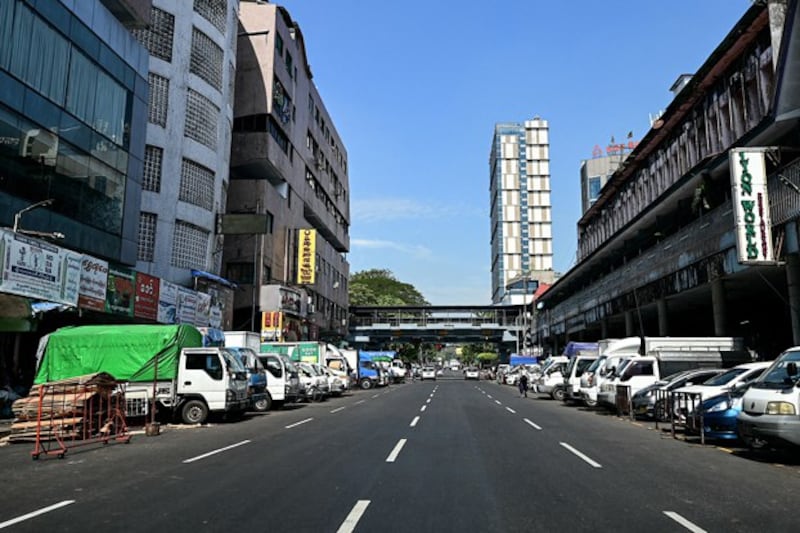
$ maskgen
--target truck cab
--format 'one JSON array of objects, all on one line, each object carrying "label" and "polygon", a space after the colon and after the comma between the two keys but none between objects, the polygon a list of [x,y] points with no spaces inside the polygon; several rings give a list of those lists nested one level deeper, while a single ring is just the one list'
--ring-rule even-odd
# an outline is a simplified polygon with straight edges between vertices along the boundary
[{"label": "truck cab", "polygon": [[270,401],[281,405],[286,402],[295,402],[299,400],[301,393],[299,374],[298,368],[286,355],[275,353],[267,353],[261,352],[258,356],[267,373],[267,393]]},{"label": "truck cab", "polygon": [[241,362],[247,372],[248,382],[248,396],[250,400],[250,408],[257,412],[267,412],[271,407],[271,401],[266,391],[267,385],[267,381],[266,370],[257,356],[256,352],[249,348],[241,347],[228,347],[227,349],[235,358]]}]

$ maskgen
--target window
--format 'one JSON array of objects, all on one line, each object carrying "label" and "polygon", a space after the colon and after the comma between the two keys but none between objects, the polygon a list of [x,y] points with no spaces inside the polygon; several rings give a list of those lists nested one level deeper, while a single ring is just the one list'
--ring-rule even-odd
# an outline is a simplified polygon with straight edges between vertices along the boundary
[{"label": "window", "polygon": [[148,112],[148,122],[164,127],[166,126],[168,106],[169,80],[166,78],[150,72],[148,77],[150,89],[149,91]]},{"label": "window", "polygon": [[157,215],[152,213],[141,212],[140,216],[139,225],[138,260],[142,261],[151,262],[154,260],[154,253],[157,219]]},{"label": "window", "polygon": [[172,61],[172,52],[175,16],[154,6],[151,11],[151,19],[149,28],[132,30],[134,37],[149,51],[150,55],[168,62]]},{"label": "window", "polygon": [[160,192],[163,154],[163,149],[156,146],[147,145],[145,149],[145,156],[143,174],[143,190],[155,192]]},{"label": "window", "polygon": [[283,53],[284,45],[282,37],[278,34],[276,32],[276,38],[275,43],[277,55],[282,58],[283,58]]},{"label": "window", "polygon": [[211,102],[208,98],[193,90],[189,89],[184,130],[184,136],[194,140],[206,146],[212,150],[216,150],[217,146],[217,124],[220,111],[218,107]]},{"label": "window", "polygon": [[227,15],[227,0],[194,0],[194,11],[201,15],[205,19],[207,20],[222,33],[224,34]]},{"label": "window", "polygon": [[285,134],[272,116],[269,116],[269,131],[271,135],[283,152],[288,154],[289,142],[288,136]]},{"label": "window", "polygon": [[209,169],[195,162],[188,159],[183,159],[182,163],[181,178],[179,196],[180,200],[203,208],[209,211],[213,209],[214,191],[214,173]]},{"label": "window", "polygon": [[221,362],[219,358],[216,354],[187,354],[185,360],[185,368],[188,370],[204,370],[213,380],[221,380],[223,377],[223,371]]},{"label": "window", "polygon": [[224,57],[223,50],[208,36],[196,28],[193,28],[190,63],[190,72],[196,75],[208,83],[217,90],[221,92],[222,84]]},{"label": "window", "polygon": [[293,71],[293,59],[291,55],[287,52],[285,60],[285,64],[290,77],[294,78]]},{"label": "window", "polygon": [[171,261],[171,265],[180,268],[196,268],[203,269],[207,268],[206,262],[209,240],[209,232],[201,228],[187,222],[177,220],[175,224],[172,253]]}]

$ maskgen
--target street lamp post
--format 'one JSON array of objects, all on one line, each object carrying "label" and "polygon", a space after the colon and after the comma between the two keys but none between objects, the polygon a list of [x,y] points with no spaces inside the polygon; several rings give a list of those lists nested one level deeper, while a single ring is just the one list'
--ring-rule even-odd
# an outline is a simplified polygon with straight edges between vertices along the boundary
[{"label": "street lamp post", "polygon": [[62,239],[66,238],[64,234],[60,232],[44,232],[33,230],[27,230],[20,228],[23,213],[24,214],[40,207],[46,207],[52,205],[55,200],[51,198],[30,205],[15,213],[12,232],[30,236],[42,238]]}]

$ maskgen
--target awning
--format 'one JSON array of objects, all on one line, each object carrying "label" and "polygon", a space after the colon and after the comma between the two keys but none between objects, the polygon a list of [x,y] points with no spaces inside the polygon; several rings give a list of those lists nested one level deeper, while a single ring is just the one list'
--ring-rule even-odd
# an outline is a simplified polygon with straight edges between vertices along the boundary
[{"label": "awning", "polygon": [[237,284],[214,274],[203,271],[192,269],[191,273],[193,277],[204,278],[218,283],[228,287],[235,290],[238,286]]}]

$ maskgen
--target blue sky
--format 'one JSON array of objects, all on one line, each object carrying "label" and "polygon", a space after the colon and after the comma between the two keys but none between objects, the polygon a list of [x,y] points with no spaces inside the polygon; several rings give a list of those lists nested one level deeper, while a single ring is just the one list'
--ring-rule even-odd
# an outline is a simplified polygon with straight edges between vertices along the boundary
[{"label": "blue sky", "polygon": [[520,122],[538,115],[549,121],[555,270],[566,273],[575,263],[576,223],[580,216],[579,168],[581,160],[591,158],[594,145],[606,146],[613,135],[619,143],[630,130],[638,140],[649,130],[649,117],[670,104],[670,87],[680,74],[696,71],[750,6],[750,0],[573,0],[568,2],[535,0],[498,0],[491,2],[448,0],[286,0],[277,3],[286,7],[303,32],[314,81],[348,151],[351,211],[351,273],[374,268],[391,270],[399,280],[414,285],[433,305],[484,305],[490,303],[489,177],[488,160],[495,122]]}]

